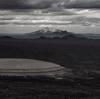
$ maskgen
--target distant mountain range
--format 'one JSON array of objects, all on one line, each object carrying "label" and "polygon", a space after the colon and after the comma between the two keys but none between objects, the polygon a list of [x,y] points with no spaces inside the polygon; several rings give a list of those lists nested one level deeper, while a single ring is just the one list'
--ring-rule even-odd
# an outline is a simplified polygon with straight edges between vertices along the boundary
[{"label": "distant mountain range", "polygon": [[54,31],[53,31],[48,28],[45,28],[43,29],[29,33],[22,34],[10,35],[2,35],[1,34],[0,39],[14,39],[12,38],[21,39],[100,39],[100,34],[77,34],[70,32],[62,30],[57,29]]},{"label": "distant mountain range", "polygon": [[84,34],[84,36],[90,39],[100,39],[100,34],[92,34],[88,33],[90,34]]},{"label": "distant mountain range", "polygon": [[80,34],[77,34],[70,32],[57,29],[54,31],[47,29],[43,29],[29,33],[24,33],[26,34],[22,35],[16,37],[27,39],[85,39],[87,38]]},{"label": "distant mountain range", "polygon": [[33,38],[31,39],[36,38],[44,37],[47,38],[52,38],[57,37],[61,38],[67,35],[69,33],[67,31],[63,31],[59,30],[53,31],[41,29],[42,30],[34,31],[36,32],[26,33],[25,36],[27,38]]}]

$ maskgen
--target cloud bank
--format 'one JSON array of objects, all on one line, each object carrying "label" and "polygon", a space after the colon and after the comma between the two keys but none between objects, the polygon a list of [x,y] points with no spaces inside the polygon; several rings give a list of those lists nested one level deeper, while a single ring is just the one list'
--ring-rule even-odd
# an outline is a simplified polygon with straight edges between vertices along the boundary
[{"label": "cloud bank", "polygon": [[[60,27],[61,25],[64,29],[65,28],[69,26],[73,27],[78,25],[78,28],[73,28],[77,30],[80,26],[85,27],[85,26],[88,27],[95,28],[95,29],[100,26],[100,0],[0,0],[0,24],[2,31],[6,30],[5,28],[6,27],[8,28],[7,30],[9,30],[8,26],[9,27],[10,26],[14,28],[14,27],[18,26],[19,28],[24,27],[30,27],[32,28],[36,26],[34,25],[37,25],[36,28],[50,26],[54,28],[55,28],[58,26]],[[25,28],[21,31],[23,31],[27,29]],[[15,30],[16,32],[16,27]]]},{"label": "cloud bank", "polygon": [[100,6],[100,0],[0,0],[0,9],[44,9],[51,8],[55,6],[59,8],[59,7],[64,8],[98,8],[99,10]]},{"label": "cloud bank", "polygon": [[[20,15],[19,12],[12,12],[12,11],[10,12],[8,11],[9,14],[5,15],[5,12],[0,15],[0,25],[8,25],[6,24],[11,25],[34,25],[32,26],[37,25],[46,25],[44,26],[50,25],[54,26],[55,25],[66,25],[64,26],[71,25],[75,25],[90,26],[100,26],[100,10],[90,9],[82,9],[84,10],[80,9],[82,10],[76,9],[66,9],[64,10],[60,11],[62,12],[57,11],[59,12],[55,12],[43,13],[46,11],[38,10],[40,11],[36,10],[37,11],[24,12],[25,14],[22,13],[22,11]],[[6,12],[7,14],[7,11]]]}]

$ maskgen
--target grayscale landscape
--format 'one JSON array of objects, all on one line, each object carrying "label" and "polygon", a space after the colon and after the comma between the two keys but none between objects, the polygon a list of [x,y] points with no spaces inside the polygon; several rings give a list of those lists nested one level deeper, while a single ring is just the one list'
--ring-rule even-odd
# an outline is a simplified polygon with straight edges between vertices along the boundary
[{"label": "grayscale landscape", "polygon": [[98,0],[0,0],[0,99],[100,99],[100,1]]}]

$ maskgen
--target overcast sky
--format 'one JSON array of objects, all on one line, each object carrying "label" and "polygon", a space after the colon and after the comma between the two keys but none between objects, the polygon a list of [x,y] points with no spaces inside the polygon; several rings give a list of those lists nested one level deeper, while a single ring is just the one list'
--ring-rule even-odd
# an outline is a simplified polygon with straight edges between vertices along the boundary
[{"label": "overcast sky", "polygon": [[100,33],[100,0],[0,0],[0,33],[23,33],[30,32],[46,27],[50,27],[51,29],[55,29],[57,28],[70,31],[72,32],[81,33]]}]

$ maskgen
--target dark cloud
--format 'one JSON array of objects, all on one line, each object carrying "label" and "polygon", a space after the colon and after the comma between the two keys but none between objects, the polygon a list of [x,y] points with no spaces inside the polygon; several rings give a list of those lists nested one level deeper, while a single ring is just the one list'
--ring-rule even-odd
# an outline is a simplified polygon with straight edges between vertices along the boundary
[{"label": "dark cloud", "polygon": [[0,8],[3,9],[11,9],[22,8],[22,6],[23,6],[19,0],[0,0]]},{"label": "dark cloud", "polygon": [[54,6],[52,5],[56,5],[59,9],[59,7],[66,8],[100,8],[100,0],[0,0],[0,9],[44,9],[51,8]]},{"label": "dark cloud", "polygon": [[51,7],[53,3],[52,1],[47,1],[43,0],[41,1],[41,0],[35,3],[33,1],[32,5],[31,3],[26,3],[24,4],[24,8],[28,7],[34,9],[46,9]]},{"label": "dark cloud", "polygon": [[67,3],[67,2],[64,3],[64,7],[69,8],[100,8],[100,0],[69,0],[71,1]]},{"label": "dark cloud", "polygon": [[[37,0],[38,2],[35,2],[36,0],[0,0],[0,9],[45,9],[45,8],[48,8],[51,7],[51,6],[53,2],[50,1],[44,1],[44,0]],[[33,2],[34,1],[34,2]]]}]

